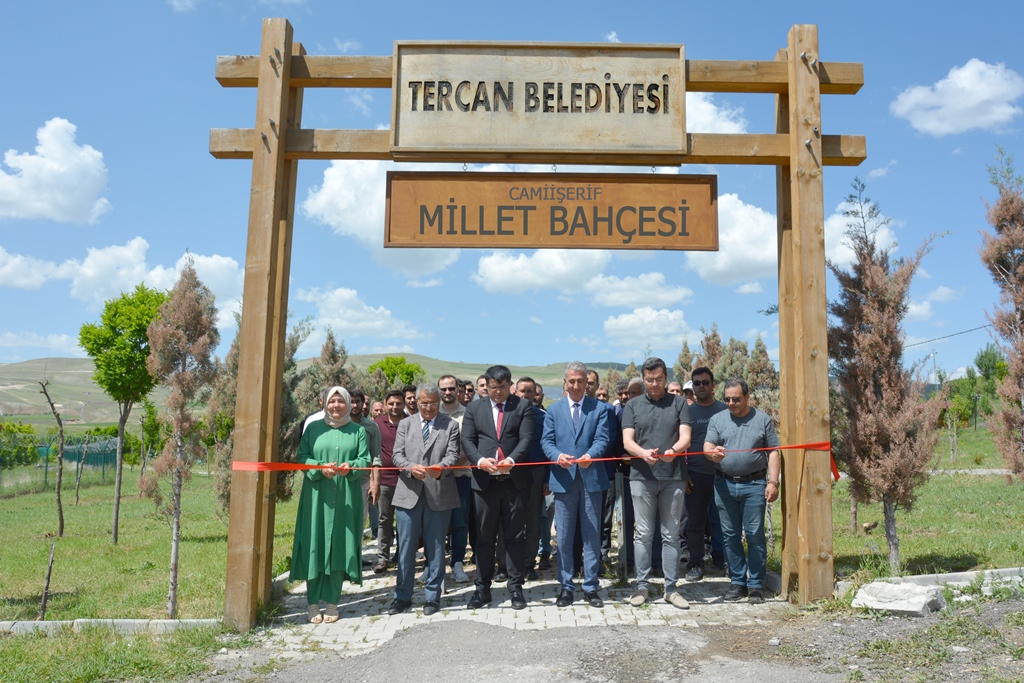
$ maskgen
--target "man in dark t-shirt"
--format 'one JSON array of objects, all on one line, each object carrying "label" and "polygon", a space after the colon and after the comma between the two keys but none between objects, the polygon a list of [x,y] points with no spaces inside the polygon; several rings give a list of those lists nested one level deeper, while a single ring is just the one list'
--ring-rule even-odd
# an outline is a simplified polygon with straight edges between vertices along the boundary
[{"label": "man in dark t-shirt", "polygon": [[684,578],[688,581],[701,581],[704,575],[704,547],[705,529],[708,523],[709,509],[714,509],[716,513],[711,521],[712,531],[712,558],[718,564],[724,561],[720,524],[714,502],[714,490],[716,466],[702,454],[709,421],[713,415],[727,410],[727,406],[714,398],[715,385],[712,370],[706,367],[699,367],[692,371],[692,384],[695,400],[689,406],[692,434],[687,460],[689,483],[685,504],[687,515],[685,532],[690,553],[688,572]]},{"label": "man in dark t-shirt", "polygon": [[660,535],[662,542],[665,601],[680,609],[688,609],[688,603],[677,591],[680,549],[679,528],[684,504],[686,473],[686,458],[676,456],[685,452],[690,443],[691,432],[689,411],[685,399],[666,392],[667,369],[663,360],[653,357],[646,360],[641,369],[645,393],[628,401],[623,413],[623,442],[626,452],[633,456],[630,477],[630,485],[635,517],[635,534],[634,551],[637,581],[637,592],[628,600],[632,606],[642,606],[649,598],[649,579],[652,568],[652,554],[655,531],[655,513],[660,512]]}]

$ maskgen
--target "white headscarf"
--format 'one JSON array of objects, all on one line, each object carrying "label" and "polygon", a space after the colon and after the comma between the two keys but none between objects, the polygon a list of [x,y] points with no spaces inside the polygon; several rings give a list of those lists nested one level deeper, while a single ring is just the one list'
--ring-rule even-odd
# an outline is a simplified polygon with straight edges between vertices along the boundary
[{"label": "white headscarf", "polygon": [[[351,398],[349,393],[344,387],[338,386],[332,386],[326,393],[324,404],[324,421],[329,427],[336,428],[342,427],[351,421],[350,413],[351,409]],[[347,406],[344,415],[336,419],[332,417],[327,410],[327,405],[329,401],[334,394],[340,394]]]}]

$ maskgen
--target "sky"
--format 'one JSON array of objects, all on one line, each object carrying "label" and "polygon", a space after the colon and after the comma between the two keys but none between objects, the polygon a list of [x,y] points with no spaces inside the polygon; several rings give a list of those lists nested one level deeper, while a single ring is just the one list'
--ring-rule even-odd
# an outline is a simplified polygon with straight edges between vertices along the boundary
[{"label": "sky", "polygon": [[[98,320],[104,302],[142,283],[170,289],[189,253],[200,277],[218,297],[223,354],[233,336],[242,293],[251,162],[214,159],[209,153],[209,128],[253,127],[256,89],[223,89],[214,78],[215,56],[258,54],[263,17],[287,17],[308,54],[391,55],[394,40],[479,40],[685,44],[688,59],[771,60],[795,23],[818,24],[821,60],[864,63],[865,84],[858,94],[822,96],[822,133],[866,135],[868,158],[859,168],[825,167],[826,253],[843,266],[852,256],[842,242],[844,200],[858,176],[890,224],[879,232],[879,244],[894,244],[896,256],[910,256],[931,235],[939,235],[914,281],[906,324],[908,363],[925,359],[928,367],[960,372],[992,338],[984,326],[999,294],[977,255],[987,204],[997,197],[986,172],[1000,146],[1024,159],[1024,52],[1018,39],[1024,6],[980,0],[970,7],[932,2],[925,13],[915,3],[665,2],[418,2],[358,3],[318,0],[180,0],[59,2],[3,2],[7,67],[0,71],[0,312],[0,364],[44,357],[84,356],[76,341],[81,324]],[[311,315],[316,327],[299,356],[316,355],[329,325],[352,353],[416,353],[452,361],[533,365],[566,360],[641,362],[647,349],[673,363],[684,338],[696,349],[705,327],[750,343],[760,334],[776,360],[779,344],[777,318],[759,312],[777,302],[774,166],[687,166],[655,169],[660,173],[710,173],[718,176],[720,247],[719,252],[405,250],[383,249],[385,171],[461,169],[462,165],[401,165],[378,161],[304,161],[299,164],[289,307],[295,321]],[[302,127],[372,129],[389,127],[391,99],[389,90],[307,89]],[[772,133],[774,104],[771,94],[688,94],[688,132]],[[549,171],[550,167],[470,165],[468,170]],[[829,277],[827,297],[837,298],[836,281]],[[558,171],[622,169],[563,166]]]}]

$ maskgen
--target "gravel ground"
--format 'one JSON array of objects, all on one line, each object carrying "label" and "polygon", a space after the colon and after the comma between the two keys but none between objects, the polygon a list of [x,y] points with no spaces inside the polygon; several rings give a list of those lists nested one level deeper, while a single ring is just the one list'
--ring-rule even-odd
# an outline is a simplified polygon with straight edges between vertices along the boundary
[{"label": "gravel ground", "polygon": [[1024,597],[1004,597],[1000,600],[956,604],[954,609],[921,618],[902,618],[847,611],[825,614],[780,606],[770,612],[777,617],[748,625],[701,625],[698,629],[673,626],[596,626],[515,631],[497,625],[468,621],[441,621],[410,627],[379,647],[355,656],[311,646],[299,652],[282,650],[276,642],[256,636],[257,647],[223,650],[211,660],[212,671],[196,679],[204,683],[306,683],[310,681],[415,681],[419,683],[454,680],[613,683],[726,680],[730,683],[826,683],[844,681],[938,681],[958,683],[1024,683]]}]

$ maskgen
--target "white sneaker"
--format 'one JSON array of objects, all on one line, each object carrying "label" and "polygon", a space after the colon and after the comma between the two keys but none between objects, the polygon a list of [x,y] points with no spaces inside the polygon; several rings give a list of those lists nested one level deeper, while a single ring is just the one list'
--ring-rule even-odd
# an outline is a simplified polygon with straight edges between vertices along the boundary
[{"label": "white sneaker", "polygon": [[677,592],[670,592],[665,597],[665,601],[677,608],[685,610],[689,608],[689,602]]},{"label": "white sneaker", "polygon": [[455,562],[452,568],[452,573],[456,583],[468,583],[470,579],[464,570],[463,562]]}]

